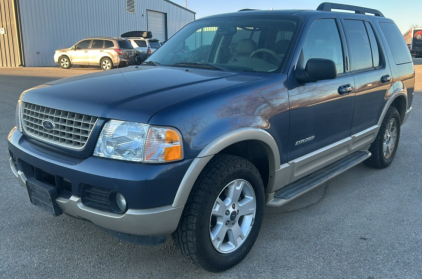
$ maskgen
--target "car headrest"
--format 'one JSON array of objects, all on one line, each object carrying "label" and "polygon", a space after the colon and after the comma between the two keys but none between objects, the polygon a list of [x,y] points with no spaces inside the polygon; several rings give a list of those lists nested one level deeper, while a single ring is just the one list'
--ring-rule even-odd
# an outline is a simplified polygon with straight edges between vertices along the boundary
[{"label": "car headrest", "polygon": [[256,51],[256,44],[253,40],[249,39],[243,39],[239,41],[237,47],[237,53],[238,55],[242,55],[249,56],[255,49]]}]

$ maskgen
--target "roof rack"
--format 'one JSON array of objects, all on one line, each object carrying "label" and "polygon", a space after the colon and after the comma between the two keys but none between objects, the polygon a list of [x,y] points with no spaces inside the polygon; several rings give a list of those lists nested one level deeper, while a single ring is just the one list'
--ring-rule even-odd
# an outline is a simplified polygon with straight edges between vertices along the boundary
[{"label": "roof rack", "polygon": [[357,6],[347,5],[335,3],[323,2],[325,3],[321,3],[318,7],[317,10],[324,11],[331,11],[332,9],[345,10],[353,11],[357,14],[367,14],[367,13],[375,15],[375,16],[384,17],[384,16],[380,11],[373,9],[366,8]]}]

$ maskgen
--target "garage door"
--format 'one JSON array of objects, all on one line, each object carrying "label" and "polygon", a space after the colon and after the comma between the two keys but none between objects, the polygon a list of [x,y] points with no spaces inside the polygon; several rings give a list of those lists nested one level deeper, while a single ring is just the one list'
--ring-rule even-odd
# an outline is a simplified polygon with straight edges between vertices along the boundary
[{"label": "garage door", "polygon": [[147,11],[148,25],[148,31],[151,31],[154,38],[158,39],[160,42],[164,42],[167,38],[166,37],[166,15],[167,14],[153,11]]}]

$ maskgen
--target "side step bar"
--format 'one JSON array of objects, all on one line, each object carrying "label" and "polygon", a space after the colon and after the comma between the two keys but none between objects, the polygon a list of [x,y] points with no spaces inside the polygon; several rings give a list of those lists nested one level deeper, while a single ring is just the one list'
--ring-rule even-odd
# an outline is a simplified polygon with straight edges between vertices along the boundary
[{"label": "side step bar", "polygon": [[322,184],[332,178],[342,173],[356,165],[364,161],[369,158],[372,154],[368,151],[358,151],[344,158],[325,167],[318,171],[296,181],[280,189],[275,192],[274,199],[270,201],[267,205],[269,206],[278,207],[283,205],[289,202],[307,192]]}]

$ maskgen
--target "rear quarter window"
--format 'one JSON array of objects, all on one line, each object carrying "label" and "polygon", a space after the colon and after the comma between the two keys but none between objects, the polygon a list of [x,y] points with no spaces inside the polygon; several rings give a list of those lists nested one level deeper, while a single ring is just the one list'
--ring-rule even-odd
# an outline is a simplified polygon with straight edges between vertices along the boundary
[{"label": "rear quarter window", "polygon": [[114,47],[114,43],[111,41],[105,41],[105,43],[104,47],[107,48],[113,48]]},{"label": "rear quarter window", "polygon": [[380,22],[379,24],[386,39],[389,47],[392,53],[396,65],[401,64],[413,62],[412,61],[409,50],[405,41],[401,33],[398,28],[394,23]]},{"label": "rear quarter window", "polygon": [[131,49],[133,48],[129,41],[125,40],[121,40],[123,41],[118,41],[119,47],[122,49]]}]

